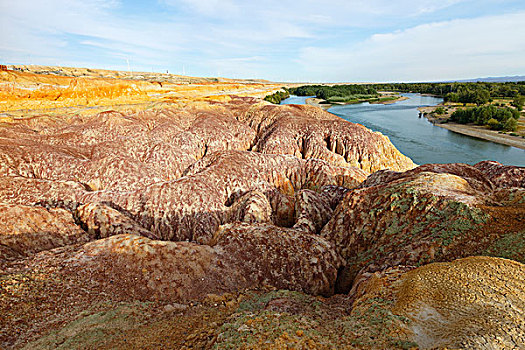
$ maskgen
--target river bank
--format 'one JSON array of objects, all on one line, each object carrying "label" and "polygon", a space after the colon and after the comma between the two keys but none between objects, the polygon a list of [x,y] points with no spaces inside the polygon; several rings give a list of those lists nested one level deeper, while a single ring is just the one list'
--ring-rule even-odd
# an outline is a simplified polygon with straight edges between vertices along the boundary
[{"label": "river bank", "polygon": [[324,110],[326,110],[332,107],[333,104],[327,103],[326,100],[314,97],[310,97],[312,98],[307,98],[305,101],[306,104],[309,105],[321,108]]},{"label": "river bank", "polygon": [[[422,107],[418,108],[424,117],[434,125],[451,131],[457,133],[509,146],[525,149],[525,139],[520,136],[515,136],[497,131],[486,128],[488,127],[473,125],[453,123],[448,121],[449,115],[439,116],[433,115],[430,113],[440,106],[445,106],[441,103],[440,105],[431,107]],[[451,108],[449,112],[451,114],[456,108]]]},{"label": "river bank", "polygon": [[525,139],[518,136],[513,136],[506,134],[501,134],[497,131],[489,130],[481,126],[467,125],[460,124],[454,123],[447,123],[443,124],[434,124],[451,131],[465,135],[482,139],[501,144],[516,147],[525,150]]}]

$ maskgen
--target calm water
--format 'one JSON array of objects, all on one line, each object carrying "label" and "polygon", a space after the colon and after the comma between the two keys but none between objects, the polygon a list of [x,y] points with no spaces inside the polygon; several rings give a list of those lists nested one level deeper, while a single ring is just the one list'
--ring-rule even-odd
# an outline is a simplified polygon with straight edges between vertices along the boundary
[{"label": "calm water", "polygon": [[[452,163],[457,162],[473,164],[483,160],[495,160],[501,163],[514,165],[525,166],[525,150],[498,144],[459,134],[450,131],[433,125],[424,118],[418,118],[419,112],[416,107],[436,105],[443,99],[417,94],[402,94],[410,99],[389,105],[363,103],[361,104],[336,106],[329,109],[330,112],[346,120],[361,124],[373,130],[388,136],[393,144],[404,154],[408,156],[417,164],[434,163]],[[298,97],[294,96],[281,102],[283,104],[304,104],[307,97]]]},{"label": "calm water", "polygon": [[306,99],[312,97],[316,97],[314,96],[297,96],[293,95],[288,98],[284,100],[282,100],[280,104],[303,104],[307,103],[305,101]]}]

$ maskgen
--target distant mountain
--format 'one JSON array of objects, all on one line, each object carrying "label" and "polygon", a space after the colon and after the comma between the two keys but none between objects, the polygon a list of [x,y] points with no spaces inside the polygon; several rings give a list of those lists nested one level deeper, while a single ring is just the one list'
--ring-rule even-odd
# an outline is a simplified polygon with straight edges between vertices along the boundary
[{"label": "distant mountain", "polygon": [[458,80],[455,82],[512,82],[525,81],[525,76],[521,75],[523,76],[515,76],[495,77],[490,77],[480,78],[470,79]]}]

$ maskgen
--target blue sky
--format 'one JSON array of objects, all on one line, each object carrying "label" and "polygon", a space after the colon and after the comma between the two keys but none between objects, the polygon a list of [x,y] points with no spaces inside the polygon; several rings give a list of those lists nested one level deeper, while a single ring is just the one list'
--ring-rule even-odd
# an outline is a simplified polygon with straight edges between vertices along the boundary
[{"label": "blue sky", "polygon": [[428,81],[511,75],[525,75],[525,1],[521,0],[440,0],[398,1],[374,0],[303,1],[275,0],[264,1],[216,0],[157,0],[153,1],[123,0],[0,0],[0,61],[9,64],[41,64],[127,70],[129,65],[132,70],[166,72],[198,76],[222,76],[236,78],[262,78],[278,81]]}]

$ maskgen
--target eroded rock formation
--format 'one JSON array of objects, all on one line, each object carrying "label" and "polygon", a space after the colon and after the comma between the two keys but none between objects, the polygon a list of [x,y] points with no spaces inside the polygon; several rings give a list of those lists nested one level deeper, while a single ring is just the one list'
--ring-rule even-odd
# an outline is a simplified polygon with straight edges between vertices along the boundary
[{"label": "eroded rock formation", "polygon": [[525,325],[523,318],[524,303],[522,297],[525,272],[525,265],[515,261],[498,258],[475,256],[444,263],[433,263],[417,268],[406,266],[395,267],[369,275],[354,291],[354,310],[373,301],[377,307],[382,307],[396,322],[389,324],[392,334],[403,334],[421,349],[443,348],[484,349],[489,348],[498,349],[519,348],[524,341]]},{"label": "eroded rock formation", "polygon": [[[151,106],[129,112],[109,111],[92,115],[70,113],[60,116],[2,117],[0,127],[0,265],[1,273],[0,310],[5,317],[0,328],[1,346],[19,347],[31,340],[42,339],[28,347],[60,347],[64,342],[48,332],[85,316],[85,310],[110,310],[121,303],[152,302],[162,310],[185,309],[194,304],[230,295],[230,318],[206,333],[206,345],[230,346],[230,328],[239,333],[254,323],[238,325],[248,309],[272,319],[283,314],[283,322],[317,325],[318,335],[297,331],[301,346],[337,347],[352,346],[373,347],[369,335],[376,336],[381,347],[405,347],[415,342],[421,346],[512,346],[520,337],[506,337],[499,331],[485,333],[455,331],[454,324],[469,321],[476,310],[486,310],[486,320],[511,326],[524,324],[522,310],[505,316],[490,305],[504,292],[504,304],[523,297],[518,287],[522,264],[501,259],[469,258],[446,264],[426,264],[477,255],[501,256],[523,262],[523,236],[525,232],[525,169],[496,163],[427,165],[417,167],[397,150],[385,136],[310,106],[274,106],[252,97],[223,96],[222,100]],[[446,278],[470,279],[475,273],[481,284],[472,281],[479,303],[456,314],[448,308],[462,309],[463,299],[439,299],[435,294],[442,289],[460,295],[466,287],[457,283],[443,288]],[[266,304],[242,305],[241,299],[248,290],[265,291],[273,289],[290,289],[301,302],[289,297],[264,299]],[[74,101],[92,90],[84,80],[70,83],[71,95],[59,97],[62,103]],[[119,100],[124,95],[146,98],[148,89],[139,83],[136,90],[124,90],[112,97],[110,88],[99,90],[110,95],[91,98]],[[496,287],[489,296],[483,294],[481,283],[495,284],[495,273],[508,287]],[[97,347],[119,339],[109,337],[86,344],[79,335],[80,347]],[[285,344],[290,334],[281,333],[274,346]],[[372,317],[386,317],[380,322],[362,316],[373,306]],[[429,319],[420,318],[422,310],[434,310]],[[438,325],[431,318],[439,314],[446,322]],[[486,322],[472,322],[473,326],[485,331]],[[157,311],[150,321],[164,318],[166,313]],[[137,326],[126,324],[126,331],[135,332]],[[404,322],[410,317],[418,331]],[[16,95],[16,101],[36,97]],[[325,340],[337,336],[335,344]],[[429,271],[439,271],[437,279]],[[416,293],[406,286],[416,285]]]},{"label": "eroded rock formation", "polygon": [[[503,187],[507,183],[516,183],[522,179],[520,169],[505,172],[512,174],[504,183],[492,182],[475,167],[464,164],[445,164],[441,165],[425,165],[403,173],[384,171],[373,174],[357,189],[351,190],[345,197],[321,233],[323,237],[332,242],[347,263],[338,280],[339,291],[348,291],[358,273],[374,272],[398,265],[426,264],[435,261],[447,261],[456,258],[485,253],[489,246],[497,246],[507,240],[518,239],[525,231],[525,223],[522,219],[525,214],[525,201],[515,200],[511,203],[502,202],[502,192],[512,193],[516,196],[523,195],[520,190]],[[518,247],[513,259],[523,258],[523,249]],[[498,165],[504,169],[508,167]]]},{"label": "eroded rock formation", "polygon": [[48,210],[42,207],[38,207],[8,204],[0,204],[0,259],[5,260],[9,260],[20,259],[44,250],[49,250],[57,247],[79,243],[85,243],[97,237],[92,233],[83,230],[75,224],[71,212],[64,209],[52,209]]}]

